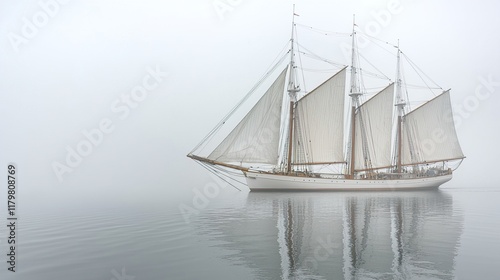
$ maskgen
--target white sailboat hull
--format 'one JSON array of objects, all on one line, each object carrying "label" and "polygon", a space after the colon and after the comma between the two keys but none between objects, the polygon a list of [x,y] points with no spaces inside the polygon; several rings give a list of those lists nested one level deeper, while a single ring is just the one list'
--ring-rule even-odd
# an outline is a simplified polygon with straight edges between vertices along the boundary
[{"label": "white sailboat hull", "polygon": [[324,178],[301,177],[272,174],[248,172],[246,175],[246,181],[249,188],[254,191],[275,190],[293,190],[302,191],[319,190],[342,191],[371,190],[402,190],[425,189],[434,189],[452,179],[452,174],[448,174],[440,176],[405,179],[381,180],[338,179]]}]

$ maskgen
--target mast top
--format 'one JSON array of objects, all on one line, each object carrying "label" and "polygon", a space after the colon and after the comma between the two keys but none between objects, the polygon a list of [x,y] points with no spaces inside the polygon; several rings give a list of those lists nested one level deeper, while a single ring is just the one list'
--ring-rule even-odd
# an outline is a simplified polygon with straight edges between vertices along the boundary
[{"label": "mast top", "polygon": [[358,73],[358,65],[356,49],[355,28],[357,26],[355,22],[355,14],[353,14],[353,28],[351,36],[352,36],[351,53],[351,87],[349,96],[352,98],[353,104],[357,104],[358,102],[358,97],[362,94],[359,83],[357,75]]},{"label": "mast top", "polygon": [[402,76],[401,69],[401,64],[400,53],[401,55],[400,44],[399,40],[398,38],[397,45],[398,46],[394,46],[397,50],[397,57],[396,78],[396,103],[395,105],[398,109],[398,116],[403,116],[405,112],[405,106],[407,105],[404,94],[403,93]]},{"label": "mast top", "polygon": [[290,57],[290,70],[288,86],[287,90],[290,95],[291,98],[294,99],[296,98],[296,93],[300,91],[300,87],[297,85],[296,87],[295,78],[295,71],[294,50],[294,43],[295,21],[295,16],[299,16],[299,15],[295,13],[295,4],[293,4],[292,23],[291,33],[291,37],[290,42],[291,42]]},{"label": "mast top", "polygon": [[293,47],[294,36],[295,22],[295,16],[299,16],[299,15],[295,13],[295,4],[293,4],[292,19],[291,39],[292,45],[292,49]]},{"label": "mast top", "polygon": [[355,28],[357,25],[355,19],[355,14],[353,14],[353,29],[352,33],[354,34],[355,32]]}]

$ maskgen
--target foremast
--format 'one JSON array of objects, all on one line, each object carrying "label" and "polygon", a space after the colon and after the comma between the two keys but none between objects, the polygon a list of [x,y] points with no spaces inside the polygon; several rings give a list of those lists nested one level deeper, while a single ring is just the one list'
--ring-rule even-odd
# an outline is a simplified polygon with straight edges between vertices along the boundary
[{"label": "foremast", "polygon": [[[293,13],[289,54],[290,58],[289,64],[262,97],[237,125],[208,156],[200,156],[193,154],[206,144],[243,102],[242,100],[187,156],[199,162],[239,170],[246,174],[253,166],[246,166],[242,164],[260,163],[273,165],[273,173],[290,174],[292,170],[293,162],[295,108],[297,100],[297,93],[301,90],[297,83],[295,60],[294,58],[295,32],[295,10],[294,6]],[[273,106],[275,111],[263,113],[263,106],[267,104]],[[272,139],[268,141],[269,132],[276,133],[276,142]],[[269,148],[276,143],[275,158],[271,154]],[[262,144],[263,138],[269,145],[264,149],[258,145]],[[282,125],[281,133],[275,128]],[[283,100],[286,96],[285,89],[288,94],[288,100]],[[258,157],[254,156],[254,152],[258,152]],[[276,116],[277,123],[272,123]],[[288,103],[288,108],[282,105]],[[266,124],[262,127],[262,120]],[[288,79],[288,84],[284,83]],[[278,93],[281,98],[277,98]],[[275,109],[279,109],[281,114]]]}]

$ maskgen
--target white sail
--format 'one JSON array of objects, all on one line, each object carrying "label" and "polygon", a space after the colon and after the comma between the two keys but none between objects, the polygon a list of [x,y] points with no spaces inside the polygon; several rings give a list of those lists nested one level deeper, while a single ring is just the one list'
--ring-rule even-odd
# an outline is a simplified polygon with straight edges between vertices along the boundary
[{"label": "white sail", "polygon": [[312,163],[327,163],[340,162],[344,161],[343,150],[344,103],[346,72],[346,68],[344,68],[317,88],[302,98],[296,103],[295,112],[295,128],[294,151],[297,156],[295,164]]},{"label": "white sail", "polygon": [[225,139],[215,149],[208,157],[209,159],[224,162],[266,163],[271,164],[276,164],[278,159],[279,147],[279,137],[281,114],[281,109],[283,98],[286,73],[286,67],[267,91],[255,105]]},{"label": "white sail", "polygon": [[391,84],[373,97],[361,105],[358,109],[355,116],[355,169],[359,170],[375,168],[387,167],[391,165],[391,142],[392,120],[394,88],[394,84]]},{"label": "white sail", "polygon": [[459,159],[464,157],[456,133],[453,118],[449,91],[447,91],[409,113],[404,117],[403,128],[402,164],[405,165],[453,159]]}]

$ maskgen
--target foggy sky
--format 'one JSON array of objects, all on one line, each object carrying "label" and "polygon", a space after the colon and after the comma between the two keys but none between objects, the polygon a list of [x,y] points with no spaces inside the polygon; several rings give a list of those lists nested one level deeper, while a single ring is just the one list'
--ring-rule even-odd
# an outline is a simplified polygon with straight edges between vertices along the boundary
[{"label": "foggy sky", "polygon": [[[207,172],[185,156],[255,83],[290,37],[292,1],[229,1],[225,0],[159,1],[42,1],[45,6],[35,1],[0,1],[0,121],[1,165],[5,169],[8,162],[17,162],[24,193],[36,194],[106,192],[157,192],[171,196],[189,194],[193,186],[207,183],[210,179]],[[445,89],[452,88],[452,103],[465,108],[457,124],[457,131],[466,159],[451,181],[442,187],[495,187],[500,181],[495,175],[500,135],[498,131],[500,80],[500,36],[498,32],[500,3],[496,1],[372,1],[315,1],[296,1],[297,22],[325,30],[351,32],[353,13],[360,29],[365,31],[369,24],[379,24],[378,38],[393,42],[400,40],[403,50],[435,81]],[[54,161],[65,164],[69,149],[77,149],[78,144],[87,139],[83,131],[89,133],[102,127],[109,132],[102,132],[102,138],[96,136],[92,151],[59,179],[53,170]],[[130,100],[131,92],[138,87],[147,88],[140,100]],[[388,11],[388,6],[397,7],[398,13],[380,21],[381,11]],[[339,50],[339,45],[331,45],[332,53]]]}]

